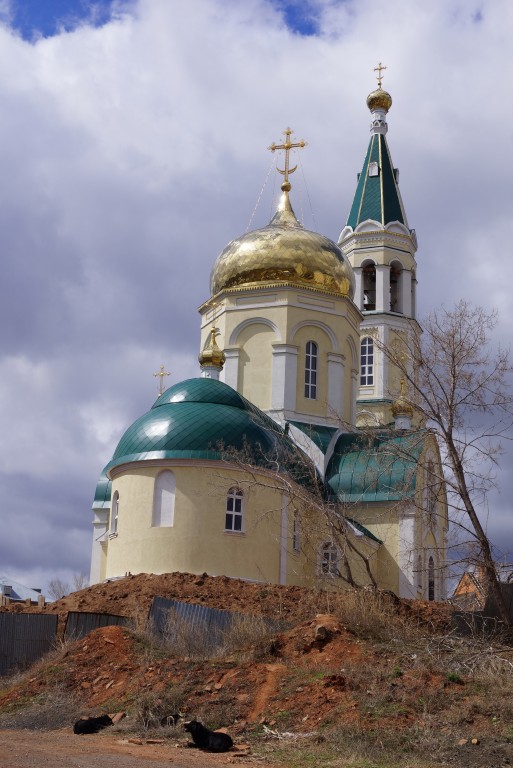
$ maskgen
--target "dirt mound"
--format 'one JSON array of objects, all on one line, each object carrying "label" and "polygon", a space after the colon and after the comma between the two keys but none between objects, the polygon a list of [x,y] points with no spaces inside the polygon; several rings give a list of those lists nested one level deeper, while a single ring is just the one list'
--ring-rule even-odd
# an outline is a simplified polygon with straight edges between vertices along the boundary
[{"label": "dirt mound", "polygon": [[[333,602],[333,592],[270,584],[257,584],[223,576],[196,575],[183,573],[138,574],[98,584],[73,593],[53,603],[47,604],[43,610],[47,613],[58,613],[61,631],[69,611],[108,613],[143,621],[147,617],[154,595],[217,608],[280,619],[292,625],[312,617],[317,613],[328,610]],[[428,625],[437,630],[446,630],[450,625],[451,607],[446,604],[418,601],[400,600],[391,594],[386,597],[398,612],[413,622]],[[29,608],[20,603],[0,610],[41,612],[37,605]]]},{"label": "dirt mound", "polygon": [[[476,694],[476,687],[452,666],[449,637],[431,634],[432,626],[445,627],[450,609],[442,605],[403,601],[384,595],[375,600],[373,617],[385,630],[379,638],[367,614],[369,632],[344,618],[343,600],[351,601],[351,593],[337,596],[290,587],[251,584],[222,577],[170,574],[163,576],[137,575],[79,591],[45,608],[63,618],[69,610],[100,611],[133,617],[138,611],[146,615],[154,595],[286,619],[292,628],[265,639],[255,637],[240,650],[220,658],[186,656],[182,648],[160,646],[150,634],[117,626],[102,627],[60,649],[0,689],[0,728],[34,728],[69,727],[77,717],[127,711],[129,716],[117,727],[144,734],[171,722],[177,711],[212,727],[227,726],[236,741],[250,741],[254,746],[287,741],[289,750],[296,736],[306,742],[316,765],[329,762],[325,748],[329,741],[334,751],[375,750],[377,744],[397,744],[412,752],[419,749],[418,738],[435,740],[441,759],[432,765],[478,766],[504,764],[509,706],[509,690],[485,701]],[[54,722],[57,701],[67,720],[58,719],[58,727],[43,721],[46,712]],[[166,735],[169,743],[184,740],[183,728]],[[357,593],[356,608],[362,607],[358,600],[372,602],[370,594]],[[487,763],[488,751],[499,750],[499,760]],[[303,741],[295,746],[299,763]],[[337,616],[325,609],[336,606]],[[270,754],[280,757],[279,746]]]}]

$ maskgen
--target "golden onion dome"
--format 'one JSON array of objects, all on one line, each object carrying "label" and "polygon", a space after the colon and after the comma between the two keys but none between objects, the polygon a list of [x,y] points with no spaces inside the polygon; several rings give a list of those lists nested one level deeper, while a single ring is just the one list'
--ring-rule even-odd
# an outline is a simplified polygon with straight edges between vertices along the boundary
[{"label": "golden onion dome", "polygon": [[405,392],[405,383],[403,379],[401,379],[400,386],[400,394],[398,398],[393,403],[391,408],[393,416],[395,417],[403,415],[412,418],[414,412],[411,403],[406,399]]},{"label": "golden onion dome", "polygon": [[379,86],[377,89],[370,93],[367,99],[367,105],[370,111],[381,110],[388,112],[392,105],[392,98],[390,94]]},{"label": "golden onion dome", "polygon": [[201,366],[209,365],[222,368],[226,360],[226,356],[224,352],[217,344],[216,339],[217,331],[215,327],[212,327],[210,333],[209,342],[203,351],[199,354],[198,359]]},{"label": "golden onion dome", "polygon": [[275,215],[267,226],[247,233],[229,243],[216,260],[211,275],[211,292],[213,296],[223,289],[267,283],[285,283],[311,287],[341,294],[352,298],[354,294],[354,278],[352,269],[335,243],[322,235],[304,229],[297,219],[291,206],[289,198],[290,182],[282,183],[282,195]]}]

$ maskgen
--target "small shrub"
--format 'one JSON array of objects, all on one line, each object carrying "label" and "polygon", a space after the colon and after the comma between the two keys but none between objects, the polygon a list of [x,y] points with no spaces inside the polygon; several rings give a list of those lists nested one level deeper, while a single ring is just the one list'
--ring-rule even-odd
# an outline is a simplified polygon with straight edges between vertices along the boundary
[{"label": "small shrub", "polygon": [[169,727],[175,728],[177,717],[183,707],[185,696],[183,688],[179,686],[173,686],[160,693],[148,691],[139,694],[134,707],[131,713],[134,725],[139,728],[145,731]]},{"label": "small shrub", "polygon": [[222,651],[224,655],[236,655],[239,661],[262,658],[268,656],[273,652],[276,633],[275,629],[262,616],[240,615],[235,616],[223,638],[223,647]]}]

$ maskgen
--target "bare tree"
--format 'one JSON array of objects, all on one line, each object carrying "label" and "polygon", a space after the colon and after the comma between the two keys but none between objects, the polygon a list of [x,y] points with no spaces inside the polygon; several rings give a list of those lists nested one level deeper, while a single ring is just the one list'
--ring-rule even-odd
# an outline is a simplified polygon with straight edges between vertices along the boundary
[{"label": "bare tree", "polygon": [[82,572],[83,573],[75,573],[72,578],[72,586],[70,586],[69,582],[57,577],[51,580],[48,585],[48,595],[55,600],[58,600],[74,591],[78,591],[88,586],[88,578],[86,574]]},{"label": "bare tree", "polygon": [[[375,551],[365,546],[364,539],[352,518],[354,503],[333,502],[328,498],[327,489],[313,464],[293,442],[278,433],[279,441],[273,450],[264,450],[259,446],[245,444],[242,449],[227,449],[219,446],[225,463],[240,470],[244,479],[240,484],[248,488],[257,487],[278,488],[287,495],[291,508],[297,514],[301,529],[302,551],[317,559],[317,552],[320,541],[327,538],[335,545],[337,552],[337,563],[319,563],[319,577],[335,576],[352,588],[365,586],[378,587],[373,570]],[[278,510],[266,509],[261,514],[278,513]],[[324,565],[330,566],[325,571]]]},{"label": "bare tree", "polygon": [[48,587],[48,592],[49,596],[55,600],[58,600],[70,593],[70,588],[68,583],[59,578],[54,578],[49,582]]},{"label": "bare tree", "polygon": [[79,591],[89,586],[89,580],[88,576],[84,571],[79,573],[75,573],[72,580],[73,584],[73,591]]},{"label": "bare tree", "polygon": [[511,627],[513,623],[505,604],[494,559],[492,546],[480,517],[484,510],[488,491],[496,484],[494,471],[501,451],[501,438],[510,439],[513,398],[508,379],[512,370],[507,349],[491,348],[490,335],[497,323],[497,314],[463,300],[451,310],[443,308],[431,313],[423,323],[421,331],[416,323],[411,324],[410,333],[401,336],[399,343],[386,345],[382,350],[407,384],[407,397],[425,425],[433,430],[439,442],[446,486],[451,507],[465,516],[457,522],[471,536],[475,558],[484,574],[486,593],[493,596],[504,623]]}]

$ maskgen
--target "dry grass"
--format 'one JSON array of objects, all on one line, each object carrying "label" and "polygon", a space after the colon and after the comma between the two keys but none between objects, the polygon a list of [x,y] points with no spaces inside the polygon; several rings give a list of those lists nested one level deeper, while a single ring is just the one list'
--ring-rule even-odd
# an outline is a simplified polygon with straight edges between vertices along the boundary
[{"label": "dry grass", "polygon": [[81,716],[80,703],[76,697],[62,686],[58,685],[47,689],[45,692],[12,713],[0,715],[0,728],[42,730],[54,730],[71,725]]},{"label": "dry grass", "polygon": [[406,618],[398,613],[396,601],[388,594],[365,589],[340,592],[332,594],[330,601],[330,611],[352,632],[359,637],[376,643],[380,643],[400,640],[401,642],[418,640],[421,633],[420,627],[414,623],[410,617]]},{"label": "dry grass", "polygon": [[264,658],[273,653],[276,630],[268,620],[261,616],[235,615],[226,629],[209,625],[205,622],[201,621],[190,622],[170,610],[163,631],[159,634],[149,622],[142,624],[133,633],[146,647],[149,654],[163,652],[179,658],[197,661],[205,661],[214,659],[233,658],[238,662]]}]

